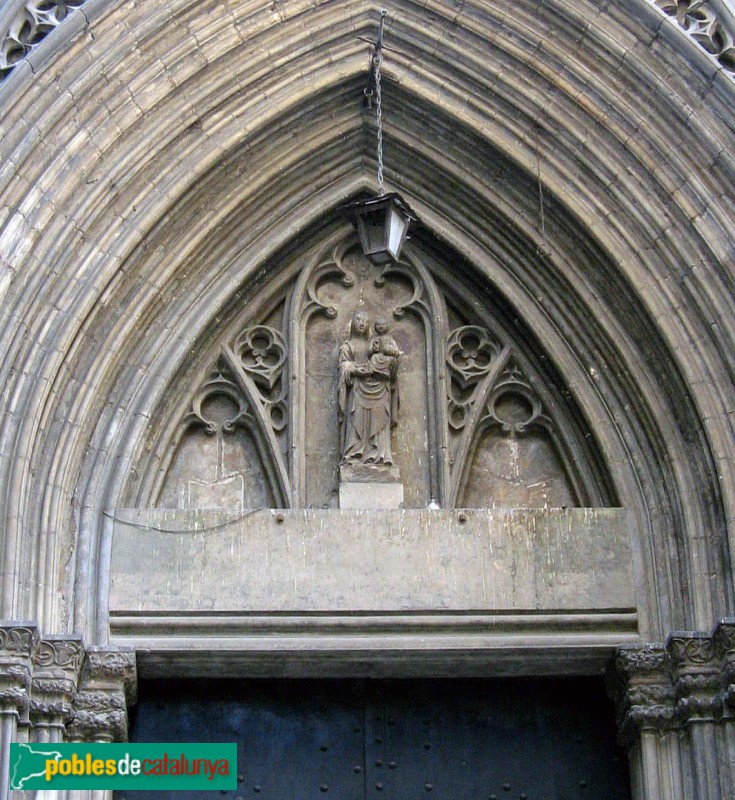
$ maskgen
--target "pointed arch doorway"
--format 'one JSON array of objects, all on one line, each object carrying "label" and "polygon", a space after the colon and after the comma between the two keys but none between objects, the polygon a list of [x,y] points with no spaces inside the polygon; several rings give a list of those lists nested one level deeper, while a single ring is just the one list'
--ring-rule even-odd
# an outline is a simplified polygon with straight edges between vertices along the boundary
[{"label": "pointed arch doorway", "polygon": [[[117,511],[109,622],[117,640],[135,643],[143,682],[132,741],[202,739],[239,742],[242,781],[231,797],[439,798],[630,797],[625,761],[616,747],[613,714],[600,678],[510,678],[514,675],[600,674],[616,645],[637,635],[626,510],[615,508],[616,492],[585,418],[531,330],[476,275],[441,248],[416,241],[413,258],[390,270],[372,271],[336,220],[327,237],[283,258],[280,276],[264,288],[210,338],[213,345],[175,379],[151,433],[150,462],[143,461],[128,489],[140,508]],[[338,443],[338,351],[357,308],[388,318],[401,353],[402,413],[393,443],[405,490],[404,508],[367,511],[341,506]],[[180,676],[268,675],[266,680],[188,682]],[[217,562],[219,529],[225,530],[233,568],[224,570]],[[392,680],[321,679],[315,676],[396,675]],[[244,486],[268,508],[253,513]],[[300,553],[298,571],[288,554]],[[493,680],[469,676],[504,674]]]}]

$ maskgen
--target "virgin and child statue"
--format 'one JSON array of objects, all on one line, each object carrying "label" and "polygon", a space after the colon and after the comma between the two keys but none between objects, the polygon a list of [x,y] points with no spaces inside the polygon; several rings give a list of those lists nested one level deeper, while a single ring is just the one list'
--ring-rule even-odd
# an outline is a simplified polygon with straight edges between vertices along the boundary
[{"label": "virgin and child statue", "polygon": [[398,359],[402,354],[389,332],[389,325],[385,319],[376,319],[372,328],[369,314],[359,310],[353,316],[350,331],[350,338],[341,345],[339,353],[339,387],[340,449],[342,464],[393,464],[391,441],[391,430],[397,425],[399,405],[398,380]]}]

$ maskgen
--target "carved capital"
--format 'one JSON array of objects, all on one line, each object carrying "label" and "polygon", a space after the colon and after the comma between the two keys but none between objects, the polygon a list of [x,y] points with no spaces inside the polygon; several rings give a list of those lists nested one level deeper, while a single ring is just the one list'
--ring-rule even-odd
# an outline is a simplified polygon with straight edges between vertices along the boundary
[{"label": "carved capital", "polygon": [[615,671],[629,681],[634,679],[646,677],[668,675],[670,667],[668,654],[662,645],[649,643],[638,645],[624,645],[618,648],[615,656],[614,665]]},{"label": "carved capital", "polygon": [[30,660],[37,646],[39,638],[38,628],[31,624],[17,624],[2,622],[0,626],[0,659],[15,659]]},{"label": "carved capital", "polygon": [[84,648],[80,638],[50,637],[40,642],[34,654],[30,715],[33,726],[64,727],[73,717],[73,704],[76,696],[78,683],[84,658]]},{"label": "carved capital", "polygon": [[0,666],[0,714],[15,714],[22,717],[28,708],[30,681],[30,670],[20,666],[6,666]]},{"label": "carved capital", "polygon": [[695,631],[675,632],[670,635],[665,645],[628,646],[620,648],[615,658],[611,692],[617,703],[621,735],[628,736],[635,728],[656,727],[663,729],[682,727],[691,722],[716,721],[735,710],[735,619],[722,619],[709,634]]},{"label": "carved capital", "polygon": [[67,730],[67,737],[74,741],[124,741],[127,737],[127,707],[136,701],[136,667],[134,651],[92,648],[85,655],[80,684],[74,704],[74,717]]},{"label": "carved capital", "polygon": [[728,710],[735,711],[735,618],[721,619],[715,630],[714,636],[717,653],[722,662],[724,691],[724,701]]},{"label": "carved capital", "polygon": [[67,738],[72,741],[111,742],[125,741],[127,737],[127,706],[124,691],[117,689],[99,690],[81,689],[77,695],[73,711],[74,717],[67,730]]},{"label": "carved capital", "polygon": [[608,688],[616,706],[619,736],[622,744],[631,745],[643,730],[667,731],[675,727],[676,721],[675,691],[671,679],[669,656],[664,647],[657,644],[626,645],[619,648],[614,659],[613,668],[608,677]]},{"label": "carved capital", "polygon": [[722,662],[718,654],[714,636],[699,632],[675,632],[668,638],[667,647],[672,663],[672,676],[675,690],[678,714],[683,721],[719,719],[722,715],[722,687],[723,681]]},{"label": "carved capital", "polygon": [[0,623],[0,714],[14,714],[23,717],[28,709],[32,670],[32,657],[38,642],[39,635],[37,627],[33,625],[16,625],[9,623]]}]

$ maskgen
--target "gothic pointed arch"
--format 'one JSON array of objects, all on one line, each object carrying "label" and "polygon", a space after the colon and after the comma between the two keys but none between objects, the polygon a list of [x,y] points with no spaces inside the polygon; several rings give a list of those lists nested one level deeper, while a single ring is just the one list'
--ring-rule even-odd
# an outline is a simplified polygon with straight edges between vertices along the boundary
[{"label": "gothic pointed arch", "polygon": [[[237,341],[258,325],[278,332],[288,348],[287,325],[270,317],[326,242],[348,236],[334,210],[374,185],[373,124],[360,107],[366,56],[359,37],[373,33],[375,11],[363,2],[300,4],[230,3],[208,28],[199,4],[183,1],[154,9],[114,1],[88,8],[89,16],[50,35],[1,85],[5,122],[0,219],[3,379],[2,455],[3,571],[2,614],[105,640],[113,509],[148,502],[164,484],[177,437],[171,432],[190,413],[187,433],[212,421],[225,436],[245,437],[249,461],[261,463],[262,502],[285,505],[294,494],[290,425],[274,430],[279,402],[265,370],[237,370]],[[646,0],[606,6],[529,2],[462,7],[440,2],[430,15],[403,1],[396,5],[392,56],[385,64],[386,182],[409,196],[424,225],[413,255],[431,273],[447,303],[447,345],[468,348],[461,329],[473,331],[470,351],[489,347],[489,372],[458,359],[446,442],[445,493],[459,505],[479,493],[468,472],[513,441],[536,435],[567,473],[568,494],[582,504],[617,503],[630,509],[641,636],[662,639],[672,628],[704,629],[734,609],[731,571],[733,486],[732,449],[732,309],[732,82],[724,42],[712,60]],[[221,424],[207,414],[216,410],[195,394],[206,387],[220,400]],[[277,274],[285,293],[267,300]],[[456,285],[467,300],[448,302]]]}]

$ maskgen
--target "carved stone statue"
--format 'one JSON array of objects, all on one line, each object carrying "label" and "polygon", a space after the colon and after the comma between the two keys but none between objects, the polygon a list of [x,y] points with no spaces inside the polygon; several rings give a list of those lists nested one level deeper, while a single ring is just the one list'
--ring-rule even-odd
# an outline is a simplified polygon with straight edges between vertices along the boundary
[{"label": "carved stone statue", "polygon": [[391,429],[397,425],[399,401],[397,373],[400,351],[393,338],[388,333],[388,323],[384,320],[376,320],[375,335],[371,337],[370,320],[366,312],[358,310],[353,316],[349,339],[342,344],[339,354],[339,395],[341,464],[393,464],[391,444]]}]

